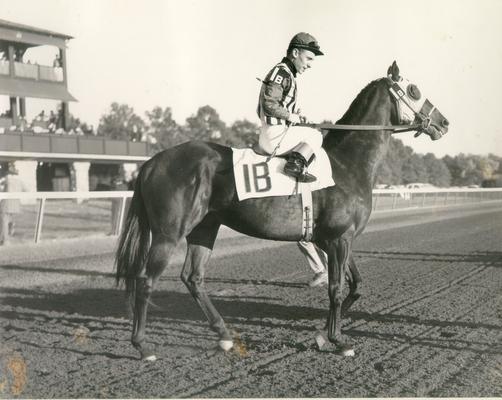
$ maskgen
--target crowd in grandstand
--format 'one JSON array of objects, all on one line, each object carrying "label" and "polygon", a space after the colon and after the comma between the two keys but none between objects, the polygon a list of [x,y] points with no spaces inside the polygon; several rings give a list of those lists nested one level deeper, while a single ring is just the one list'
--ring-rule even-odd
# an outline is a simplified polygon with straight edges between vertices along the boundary
[{"label": "crowd in grandstand", "polygon": [[[42,133],[60,134],[81,135],[97,135],[93,126],[81,122],[78,118],[72,119],[70,126],[66,131],[62,127],[62,116],[60,108],[56,113],[52,110],[47,114],[44,109],[30,122],[24,117],[19,117],[17,123],[18,124],[11,124],[8,126],[0,126],[0,134],[9,133],[33,133],[37,134]],[[4,121],[11,121],[11,111],[8,110],[0,114],[0,119],[4,118]]]}]

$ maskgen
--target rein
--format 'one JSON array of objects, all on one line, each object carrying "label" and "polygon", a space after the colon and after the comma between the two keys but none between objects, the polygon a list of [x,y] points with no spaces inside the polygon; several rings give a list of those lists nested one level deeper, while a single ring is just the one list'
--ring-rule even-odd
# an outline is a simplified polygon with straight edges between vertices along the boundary
[{"label": "rein", "polygon": [[399,133],[411,131],[415,131],[420,130],[424,128],[424,124],[400,125],[355,125],[339,124],[317,123],[301,123],[296,125],[297,126],[311,127],[311,128],[323,130],[340,130],[363,131],[389,130],[395,133]]},{"label": "rein", "polygon": [[[424,130],[428,128],[431,122],[429,116],[431,114],[424,116],[414,110],[405,98],[405,94],[399,87],[395,88],[395,82],[388,76],[389,91],[397,102],[401,101],[409,108],[420,121],[418,124],[404,125],[351,125],[345,124],[311,123],[301,123],[296,126],[304,126],[322,130],[338,130],[361,131],[372,131],[383,130],[390,131],[394,134],[412,131],[416,131],[415,137],[421,134]],[[400,110],[398,106],[398,115]]]}]

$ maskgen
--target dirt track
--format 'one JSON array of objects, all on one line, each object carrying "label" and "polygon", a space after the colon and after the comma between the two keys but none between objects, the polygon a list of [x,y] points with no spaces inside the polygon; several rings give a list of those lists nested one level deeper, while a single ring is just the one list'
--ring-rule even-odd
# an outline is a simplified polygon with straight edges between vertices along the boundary
[{"label": "dirt track", "polygon": [[[216,337],[209,329],[205,320],[179,279],[181,254],[165,273],[154,295],[155,308],[150,308],[148,338],[156,347],[159,360],[153,363],[140,362],[129,341],[131,326],[121,292],[113,286],[111,254],[86,255],[81,252],[69,257],[48,252],[14,257],[0,267],[1,305],[0,392],[3,397],[262,397],[461,396],[502,396],[502,206],[492,206],[484,211],[464,207],[449,211],[382,215],[376,217],[356,246],[356,256],[364,281],[361,298],[344,321],[344,331],[355,344],[356,357],[346,358],[336,355],[331,347],[318,352],[314,340],[315,329],[323,325],[328,305],[326,288],[312,289],[304,285],[311,275],[295,245],[231,236],[220,241],[209,271],[207,286],[216,305],[235,334],[237,345],[230,353],[216,350]],[[440,215],[451,217],[440,221]]]}]

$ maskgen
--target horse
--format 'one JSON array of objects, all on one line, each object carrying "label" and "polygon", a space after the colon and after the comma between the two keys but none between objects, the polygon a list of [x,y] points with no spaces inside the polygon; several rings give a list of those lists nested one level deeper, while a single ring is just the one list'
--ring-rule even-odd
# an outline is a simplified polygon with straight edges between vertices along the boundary
[{"label": "horse", "polygon": [[[131,203],[117,247],[115,262],[117,285],[123,283],[133,310],[133,324],[131,341],[143,360],[156,360],[154,352],[146,342],[145,335],[148,304],[156,283],[166,267],[177,244],[185,237],[187,244],[187,252],[180,278],[205,315],[212,330],[217,333],[219,346],[225,351],[233,347],[233,339],[222,318],[212,303],[204,287],[205,269],[210,258],[219,228],[222,224],[244,234],[265,239],[285,241],[301,241],[302,209],[300,195],[256,198],[239,201],[236,193],[231,148],[210,142],[190,141],[160,152],[144,163],[140,169]],[[328,130],[323,141],[323,148],[329,157],[332,175],[337,185],[312,192],[314,230],[311,242],[327,253],[329,309],[326,326],[329,341],[334,344],[335,351],[353,356],[353,346],[341,331],[341,317],[359,297],[358,288],[361,278],[351,251],[353,242],[363,231],[368,222],[372,208],[372,192],[378,167],[386,152],[392,132],[389,128],[414,121],[422,124],[416,134],[425,133],[433,140],[437,140],[448,131],[448,121],[428,100],[423,98],[418,87],[400,76],[395,60],[383,78],[370,82],[353,101],[348,110],[338,122],[354,128],[341,131]],[[356,126],[377,124],[374,130],[359,131]],[[350,291],[344,300],[342,294],[346,277]]]}]

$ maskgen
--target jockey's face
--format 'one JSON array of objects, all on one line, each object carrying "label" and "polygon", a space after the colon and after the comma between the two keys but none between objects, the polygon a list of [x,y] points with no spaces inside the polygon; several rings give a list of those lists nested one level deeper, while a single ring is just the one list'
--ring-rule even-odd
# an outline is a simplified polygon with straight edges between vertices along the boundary
[{"label": "jockey's face", "polygon": [[316,56],[312,51],[304,49],[300,49],[294,48],[291,54],[292,58],[293,65],[294,64],[298,74],[302,74],[307,69],[311,68],[311,64]]}]

